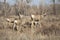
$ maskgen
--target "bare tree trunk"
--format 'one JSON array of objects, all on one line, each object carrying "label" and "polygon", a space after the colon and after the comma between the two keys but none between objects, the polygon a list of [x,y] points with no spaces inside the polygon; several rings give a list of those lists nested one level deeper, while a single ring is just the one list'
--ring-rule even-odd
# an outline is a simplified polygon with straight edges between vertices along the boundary
[{"label": "bare tree trunk", "polygon": [[4,15],[6,18],[6,0],[4,0]]},{"label": "bare tree trunk", "polygon": [[6,3],[6,0],[4,0],[4,3]]},{"label": "bare tree trunk", "polygon": [[55,0],[53,0],[53,12],[55,16],[56,14],[55,4]]},{"label": "bare tree trunk", "polygon": [[41,0],[41,13],[44,14],[44,0]]}]

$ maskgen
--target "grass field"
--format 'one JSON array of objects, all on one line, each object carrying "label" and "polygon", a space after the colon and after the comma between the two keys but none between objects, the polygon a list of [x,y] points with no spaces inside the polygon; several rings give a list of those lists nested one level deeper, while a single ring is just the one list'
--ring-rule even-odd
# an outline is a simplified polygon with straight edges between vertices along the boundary
[{"label": "grass field", "polygon": [[[34,32],[32,32],[33,30],[31,28],[30,24],[29,24],[31,21],[26,21],[30,19],[27,19],[27,18],[22,19],[22,21],[20,20],[21,21],[20,24],[18,25],[19,27],[18,31],[12,29],[13,23],[9,23],[6,21],[6,17],[0,17],[0,40],[60,40],[60,15],[48,15],[44,17],[40,22],[41,22],[41,28],[40,28],[40,24],[37,25],[36,26],[34,26]],[[24,23],[25,22],[25,24],[21,25],[21,23]],[[14,18],[14,17],[13,17]],[[27,20],[26,19],[27,19]],[[21,28],[20,28],[21,27]],[[31,31],[32,30],[32,31]]]}]

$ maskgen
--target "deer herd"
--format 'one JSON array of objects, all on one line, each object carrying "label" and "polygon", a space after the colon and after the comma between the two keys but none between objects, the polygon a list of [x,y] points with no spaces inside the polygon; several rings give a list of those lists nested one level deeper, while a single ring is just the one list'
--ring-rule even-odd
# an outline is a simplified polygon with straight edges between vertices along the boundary
[{"label": "deer herd", "polygon": [[[17,31],[18,29],[18,25],[20,20],[23,21],[21,20],[24,16],[24,18],[27,17],[28,21],[29,19],[29,17],[30,17],[31,21],[31,29],[33,29],[34,25],[36,25],[40,23],[40,28],[41,26],[40,20],[43,18],[44,18],[45,14],[43,15],[33,15],[33,14],[30,16],[27,16],[22,15],[18,16],[21,18],[19,19],[15,19],[12,21],[11,19],[7,18],[6,21],[10,23],[13,23],[12,29],[15,30],[15,27]],[[27,20],[26,19],[26,21],[27,21]]]}]

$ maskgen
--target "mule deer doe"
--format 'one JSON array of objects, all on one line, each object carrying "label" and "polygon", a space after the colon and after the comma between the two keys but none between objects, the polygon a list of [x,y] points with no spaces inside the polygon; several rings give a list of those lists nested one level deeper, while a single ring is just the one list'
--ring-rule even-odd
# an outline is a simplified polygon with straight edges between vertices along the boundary
[{"label": "mule deer doe", "polygon": [[11,19],[7,18],[6,20],[8,21],[6,22],[13,23],[13,31],[14,29],[18,30],[18,26],[17,23],[18,25],[20,20],[14,20],[12,21]]}]

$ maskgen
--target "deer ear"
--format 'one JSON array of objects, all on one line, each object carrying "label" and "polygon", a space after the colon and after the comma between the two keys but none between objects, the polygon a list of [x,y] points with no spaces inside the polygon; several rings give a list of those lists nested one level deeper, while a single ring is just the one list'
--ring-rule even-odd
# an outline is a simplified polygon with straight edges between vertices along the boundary
[{"label": "deer ear", "polygon": [[6,20],[9,21],[11,20],[7,18]]},{"label": "deer ear", "polygon": [[15,20],[15,23],[17,23],[17,20]]},{"label": "deer ear", "polygon": [[32,19],[33,18],[36,16],[32,15]]}]

